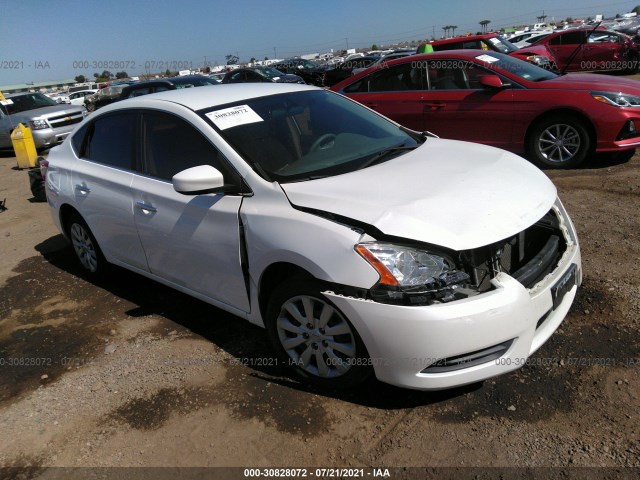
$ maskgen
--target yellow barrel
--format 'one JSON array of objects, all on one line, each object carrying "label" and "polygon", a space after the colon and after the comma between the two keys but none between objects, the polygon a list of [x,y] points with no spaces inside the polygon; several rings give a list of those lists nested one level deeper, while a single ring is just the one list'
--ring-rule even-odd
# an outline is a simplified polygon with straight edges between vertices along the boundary
[{"label": "yellow barrel", "polygon": [[36,162],[37,154],[32,134],[30,129],[21,123],[11,132],[11,139],[17,160],[18,168],[22,169],[27,168],[32,168],[36,166]]}]

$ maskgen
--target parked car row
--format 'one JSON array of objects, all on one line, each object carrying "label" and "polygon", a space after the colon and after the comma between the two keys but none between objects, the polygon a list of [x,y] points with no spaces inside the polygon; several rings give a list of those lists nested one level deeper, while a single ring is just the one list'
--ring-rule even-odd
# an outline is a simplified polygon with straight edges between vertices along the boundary
[{"label": "parked car row", "polygon": [[635,73],[640,67],[640,43],[636,38],[601,27],[594,28],[580,28],[534,33],[517,45],[494,33],[452,38],[428,42],[420,45],[417,52],[424,53],[427,45],[434,51],[461,49],[479,49],[506,54],[541,67],[561,72],[572,71],[612,71],[619,70],[629,73]]},{"label": "parked car row", "polygon": [[82,106],[66,104],[59,104],[50,98],[41,93],[29,92],[6,94],[7,101],[0,105],[0,150],[13,150],[10,134],[20,122],[31,129],[36,149],[41,150],[60,144],[78,123],[82,121],[86,115],[86,110]]},{"label": "parked car row", "polygon": [[220,83],[204,75],[188,75],[182,76],[138,82],[130,82],[113,85],[100,89],[95,94],[84,97],[84,102],[86,109],[90,112],[109,104],[125,99],[157,92],[176,89],[215,85]]},{"label": "parked car row", "polygon": [[385,66],[366,69],[331,88],[413,130],[428,131],[445,138],[471,141],[499,147],[516,153],[527,154],[537,163],[549,167],[576,167],[592,152],[616,152],[632,154],[640,142],[640,90],[640,82],[612,76],[589,74],[574,74],[560,75],[504,54],[482,50],[456,50],[408,57],[390,61]]}]

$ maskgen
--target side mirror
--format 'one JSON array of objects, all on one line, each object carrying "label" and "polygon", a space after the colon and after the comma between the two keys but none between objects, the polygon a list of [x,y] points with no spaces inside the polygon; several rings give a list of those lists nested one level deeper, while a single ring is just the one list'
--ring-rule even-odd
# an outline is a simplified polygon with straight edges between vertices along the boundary
[{"label": "side mirror", "polygon": [[479,83],[487,88],[492,89],[501,89],[510,86],[509,84],[504,84],[501,79],[498,75],[487,75],[480,77]]},{"label": "side mirror", "polygon": [[173,176],[172,183],[175,191],[185,195],[197,195],[209,193],[215,193],[215,191],[224,188],[224,181],[222,173],[214,167],[207,165],[202,165],[190,168],[179,172]]}]

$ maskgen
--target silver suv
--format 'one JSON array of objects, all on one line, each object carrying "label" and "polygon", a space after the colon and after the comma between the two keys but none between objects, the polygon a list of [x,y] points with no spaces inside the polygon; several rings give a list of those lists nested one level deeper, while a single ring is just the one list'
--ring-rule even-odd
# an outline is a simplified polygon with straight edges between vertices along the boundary
[{"label": "silver suv", "polygon": [[86,109],[82,106],[59,104],[40,93],[26,92],[6,95],[8,102],[0,106],[0,150],[13,149],[10,135],[13,129],[20,123],[31,128],[36,148],[43,149],[60,144],[73,129],[77,123],[81,122],[87,114]]}]

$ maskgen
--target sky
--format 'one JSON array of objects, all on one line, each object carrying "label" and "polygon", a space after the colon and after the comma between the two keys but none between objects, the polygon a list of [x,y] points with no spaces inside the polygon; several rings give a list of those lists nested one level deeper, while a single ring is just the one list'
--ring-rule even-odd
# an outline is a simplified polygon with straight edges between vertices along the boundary
[{"label": "sky", "polygon": [[491,20],[490,28],[535,23],[544,12],[547,21],[600,15],[611,16],[631,11],[640,1],[598,0],[395,0],[99,0],[46,0],[18,1],[0,0],[0,85],[68,79],[81,74],[91,78],[106,69],[112,72],[124,71],[133,76],[149,71],[179,70],[226,63],[225,55],[238,55],[241,61],[269,58],[285,58],[296,55],[386,44],[442,36],[444,25],[457,25],[456,34],[480,31],[480,20]]}]

